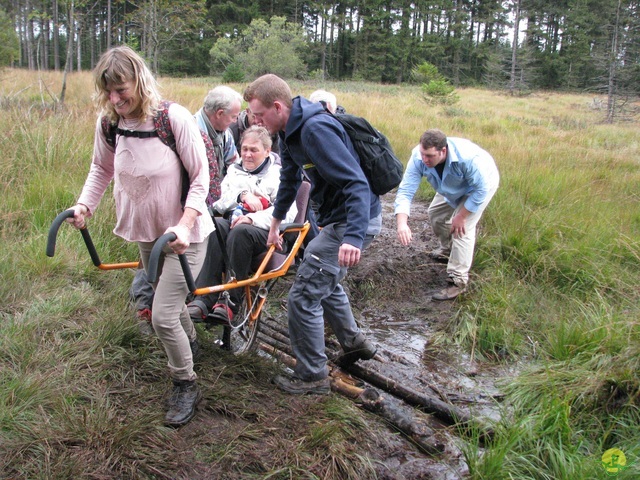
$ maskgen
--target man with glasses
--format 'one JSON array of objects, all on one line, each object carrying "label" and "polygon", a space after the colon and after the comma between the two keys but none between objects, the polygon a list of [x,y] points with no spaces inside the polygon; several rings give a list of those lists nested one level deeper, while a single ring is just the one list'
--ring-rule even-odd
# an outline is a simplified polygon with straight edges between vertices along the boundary
[{"label": "man with glasses", "polygon": [[413,235],[408,224],[411,202],[424,176],[436,192],[428,210],[431,225],[440,243],[440,247],[428,254],[435,261],[447,264],[448,281],[451,285],[432,296],[434,300],[452,300],[466,291],[476,238],[476,226],[498,187],[499,173],[493,157],[477,145],[466,139],[447,137],[441,130],[431,129],[422,134],[419,145],[414,148],[396,195],[395,210],[398,238],[402,245],[410,245]]}]

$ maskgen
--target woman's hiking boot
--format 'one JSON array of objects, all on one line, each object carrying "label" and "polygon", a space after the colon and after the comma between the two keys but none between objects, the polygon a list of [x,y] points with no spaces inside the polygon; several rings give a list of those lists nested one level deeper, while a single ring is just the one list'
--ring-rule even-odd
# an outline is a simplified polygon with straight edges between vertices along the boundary
[{"label": "woman's hiking boot", "polygon": [[189,422],[194,417],[196,410],[196,405],[200,402],[202,395],[196,381],[181,380],[173,380],[173,390],[169,400],[169,407],[165,419],[166,426],[178,427],[182,426]]},{"label": "woman's hiking boot", "polygon": [[213,306],[211,311],[208,316],[207,320],[215,324],[220,325],[232,325],[232,321],[235,313],[229,306],[223,303],[218,303]]}]

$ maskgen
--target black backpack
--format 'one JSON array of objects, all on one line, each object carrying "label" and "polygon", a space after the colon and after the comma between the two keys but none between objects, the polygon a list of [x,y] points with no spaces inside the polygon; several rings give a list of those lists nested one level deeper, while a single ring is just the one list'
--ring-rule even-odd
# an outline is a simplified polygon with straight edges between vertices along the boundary
[{"label": "black backpack", "polygon": [[[109,119],[104,115],[101,119],[101,126],[108,145],[115,149],[116,141],[116,135],[120,135],[141,138],[145,138],[158,137],[164,144],[168,146],[177,154],[175,137],[174,137],[168,115],[168,109],[173,102],[169,101],[162,101],[154,120],[155,130],[150,132],[132,131],[119,129],[116,123],[110,123]],[[210,181],[208,195],[206,201],[207,206],[211,206],[220,198],[221,192],[221,176],[219,172],[219,166],[216,153],[211,138],[205,133],[200,131],[202,137],[205,145],[209,169],[209,179]],[[184,207],[189,188],[189,180],[183,167],[181,203]]]},{"label": "black backpack", "polygon": [[372,190],[377,195],[383,195],[395,188],[399,185],[403,177],[404,166],[395,155],[388,139],[364,118],[349,114],[332,114],[325,106],[325,110],[342,125],[351,140],[360,160],[360,165],[368,180]]}]

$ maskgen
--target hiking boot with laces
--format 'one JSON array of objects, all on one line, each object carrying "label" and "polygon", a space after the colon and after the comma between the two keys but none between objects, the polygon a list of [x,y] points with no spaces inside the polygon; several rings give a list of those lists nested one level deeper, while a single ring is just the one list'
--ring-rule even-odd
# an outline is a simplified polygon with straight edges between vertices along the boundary
[{"label": "hiking boot with laces", "polygon": [[218,303],[213,306],[212,309],[207,318],[207,321],[215,324],[222,325],[231,325],[234,315],[234,311],[228,306],[226,304]]},{"label": "hiking boot with laces", "polygon": [[202,397],[201,392],[196,382],[184,380],[182,381],[174,380],[172,393],[169,399],[169,407],[165,419],[166,426],[178,427],[182,426],[189,422],[195,415],[197,405],[200,401]]},{"label": "hiking boot with laces", "polygon": [[358,333],[351,347],[343,347],[343,353],[335,359],[335,363],[343,367],[349,366],[359,360],[369,360],[373,358],[377,351],[377,347],[370,342],[362,333]]},{"label": "hiking boot with laces", "polygon": [[313,381],[305,381],[296,377],[290,377],[283,375],[278,375],[273,379],[273,383],[280,389],[287,393],[298,395],[308,394],[327,395],[329,394],[331,390],[329,377]]},{"label": "hiking boot with laces", "polygon": [[432,296],[432,300],[443,301],[452,300],[458,297],[462,293],[466,292],[466,286],[462,285],[455,285],[454,285],[444,289],[437,293]]}]

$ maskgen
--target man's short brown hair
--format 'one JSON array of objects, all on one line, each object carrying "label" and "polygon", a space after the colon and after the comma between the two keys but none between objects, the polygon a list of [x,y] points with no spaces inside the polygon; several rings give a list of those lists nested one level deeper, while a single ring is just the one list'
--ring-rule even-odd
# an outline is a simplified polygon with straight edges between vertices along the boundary
[{"label": "man's short brown hair", "polygon": [[442,150],[443,148],[447,147],[447,137],[441,130],[437,129],[430,129],[425,131],[422,135],[420,139],[420,144],[426,151],[430,148],[434,147],[438,150]]},{"label": "man's short brown hair", "polygon": [[279,101],[289,108],[292,106],[292,96],[290,87],[283,79],[273,74],[265,74],[252,82],[244,91],[244,100],[248,102],[255,99],[259,100],[265,107],[271,107],[275,101]]}]

